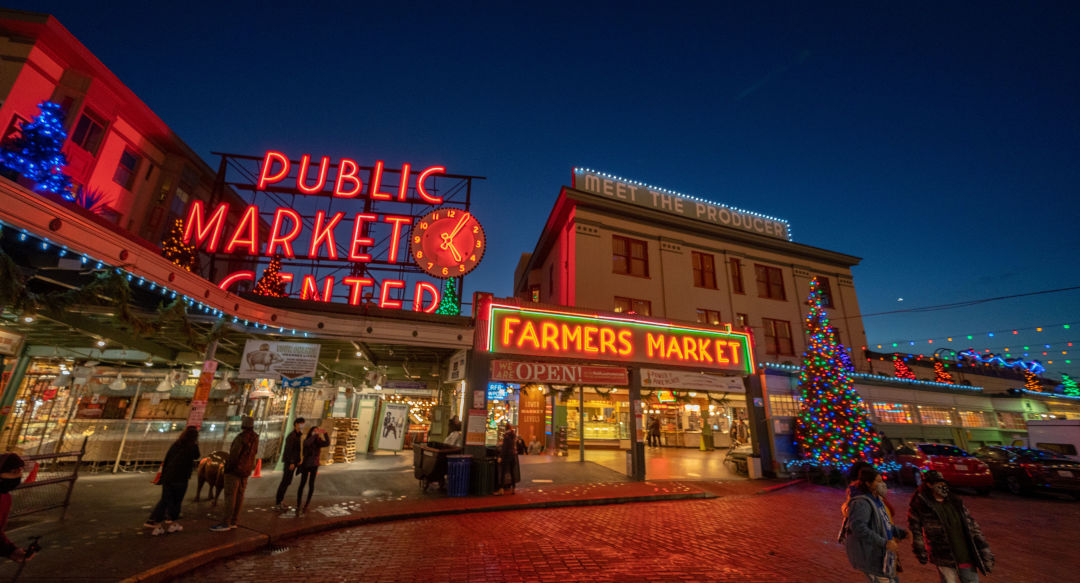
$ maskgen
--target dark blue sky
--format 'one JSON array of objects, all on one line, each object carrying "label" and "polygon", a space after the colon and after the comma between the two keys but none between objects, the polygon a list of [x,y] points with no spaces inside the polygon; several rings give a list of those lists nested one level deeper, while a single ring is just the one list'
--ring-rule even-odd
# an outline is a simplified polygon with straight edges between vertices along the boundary
[{"label": "dark blue sky", "polygon": [[[797,242],[864,257],[854,276],[864,314],[1077,286],[1080,206],[1080,7],[1074,2],[989,3],[805,2],[688,7],[680,3],[436,3],[285,3],[109,2],[9,2],[13,7],[53,13],[185,140],[212,163],[211,150],[260,154],[268,148],[419,166],[443,162],[450,171],[487,176],[474,195],[475,210],[489,232],[489,254],[467,282],[467,291],[481,289],[509,296],[517,257],[532,248],[561,185],[568,183],[572,165],[586,166],[789,220]],[[928,354],[940,346],[1029,352],[1054,371],[1080,372],[1080,290],[941,311],[866,317],[869,341]]]}]

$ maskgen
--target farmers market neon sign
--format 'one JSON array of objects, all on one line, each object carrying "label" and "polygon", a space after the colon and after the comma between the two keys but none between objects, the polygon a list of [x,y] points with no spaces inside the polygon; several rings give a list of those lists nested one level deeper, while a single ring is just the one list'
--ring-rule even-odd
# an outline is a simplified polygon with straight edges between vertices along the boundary
[{"label": "farmers market neon sign", "polygon": [[753,369],[750,335],[744,332],[698,328],[658,322],[649,322],[612,316],[594,315],[528,308],[492,303],[487,312],[487,350],[492,353],[543,356],[578,359],[677,365],[718,370],[735,371],[748,375]]}]

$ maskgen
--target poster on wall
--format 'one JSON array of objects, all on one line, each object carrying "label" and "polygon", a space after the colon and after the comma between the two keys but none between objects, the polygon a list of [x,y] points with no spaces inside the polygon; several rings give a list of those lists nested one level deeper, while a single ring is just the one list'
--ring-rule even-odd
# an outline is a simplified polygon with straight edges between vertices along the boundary
[{"label": "poster on wall", "polygon": [[408,405],[403,403],[384,403],[382,416],[378,421],[376,449],[380,450],[399,451],[403,449],[405,435],[408,429],[407,424]]},{"label": "poster on wall", "polygon": [[470,409],[467,421],[466,430],[466,445],[485,445],[486,441],[486,427],[487,411],[484,409]]},{"label": "poster on wall", "polygon": [[21,348],[24,339],[23,335],[8,331],[0,328],[0,355],[17,355]]},{"label": "poster on wall", "polygon": [[251,339],[246,342],[237,378],[242,379],[274,378],[301,379],[310,379],[315,376],[321,345],[289,342],[280,342]]}]

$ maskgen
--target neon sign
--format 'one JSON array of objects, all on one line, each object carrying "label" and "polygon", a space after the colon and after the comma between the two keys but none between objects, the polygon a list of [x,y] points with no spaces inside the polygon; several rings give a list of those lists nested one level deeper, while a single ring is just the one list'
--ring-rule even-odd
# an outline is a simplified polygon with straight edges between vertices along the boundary
[{"label": "neon sign", "polygon": [[527,308],[493,303],[487,310],[487,329],[486,349],[492,353],[558,357],[572,359],[678,365],[717,370],[737,371],[748,375],[753,369],[750,335],[744,332],[724,331],[617,317]]},{"label": "neon sign", "polygon": [[[458,204],[466,208],[444,207],[447,211],[468,216],[468,202],[454,201],[447,188],[438,189],[437,179],[470,181],[473,177],[447,175],[445,166],[430,166],[414,173],[411,163],[388,169],[381,159],[371,167],[360,166],[354,159],[340,158],[335,162],[325,155],[317,159],[305,153],[298,162],[273,149],[261,157],[223,155],[259,165],[257,170],[245,170],[238,183],[218,178],[239,192],[250,192],[251,204],[237,205],[233,197],[212,205],[195,199],[186,210],[183,242],[231,263],[238,260],[255,263],[279,256],[288,267],[303,266],[308,273],[280,273],[281,281],[291,285],[299,299],[322,302],[341,301],[354,305],[369,301],[383,308],[401,309],[410,305],[413,310],[432,314],[440,305],[440,288],[427,281],[403,278],[405,274],[421,275],[422,267],[410,253],[408,235],[431,205]],[[462,235],[451,240],[456,246],[471,245],[468,268],[446,270],[449,277],[461,276],[477,264],[484,249]],[[256,269],[239,269],[219,277],[220,289],[258,280]],[[374,276],[373,271],[391,272],[385,279]],[[273,199],[273,205],[255,203]],[[393,207],[378,210],[375,205]]]},{"label": "neon sign", "polygon": [[1003,367],[1020,368],[1035,374],[1041,374],[1047,369],[1038,361],[1026,361],[1019,359],[1013,359],[1007,360],[999,356],[991,354],[982,355],[972,349],[959,352],[959,356],[969,358],[979,363],[988,364],[996,364]]}]

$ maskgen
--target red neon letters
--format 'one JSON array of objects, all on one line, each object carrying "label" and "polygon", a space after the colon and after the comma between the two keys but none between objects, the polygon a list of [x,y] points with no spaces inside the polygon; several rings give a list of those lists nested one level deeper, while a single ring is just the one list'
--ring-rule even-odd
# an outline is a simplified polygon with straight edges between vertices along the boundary
[{"label": "red neon letters", "polygon": [[[297,171],[293,181],[296,190],[303,194],[314,195],[322,193],[328,184],[331,169],[336,167],[332,189],[327,193],[340,198],[353,198],[359,195],[363,188],[363,182],[359,176],[360,167],[354,159],[342,158],[335,166],[327,156],[320,157],[314,181],[309,176],[312,164],[311,154],[303,154],[297,167]],[[369,198],[376,200],[407,202],[411,170],[411,164],[405,162],[400,169],[396,193],[382,191],[385,166],[383,160],[377,160],[371,170],[368,191]],[[272,185],[284,182],[292,172],[292,163],[286,155],[278,151],[266,151],[260,170],[257,186],[258,191],[265,190]],[[419,172],[415,182],[415,191],[420,203],[442,204],[443,198],[429,193],[424,184],[427,179],[438,174],[445,174],[446,168],[442,166],[430,166]]]}]

